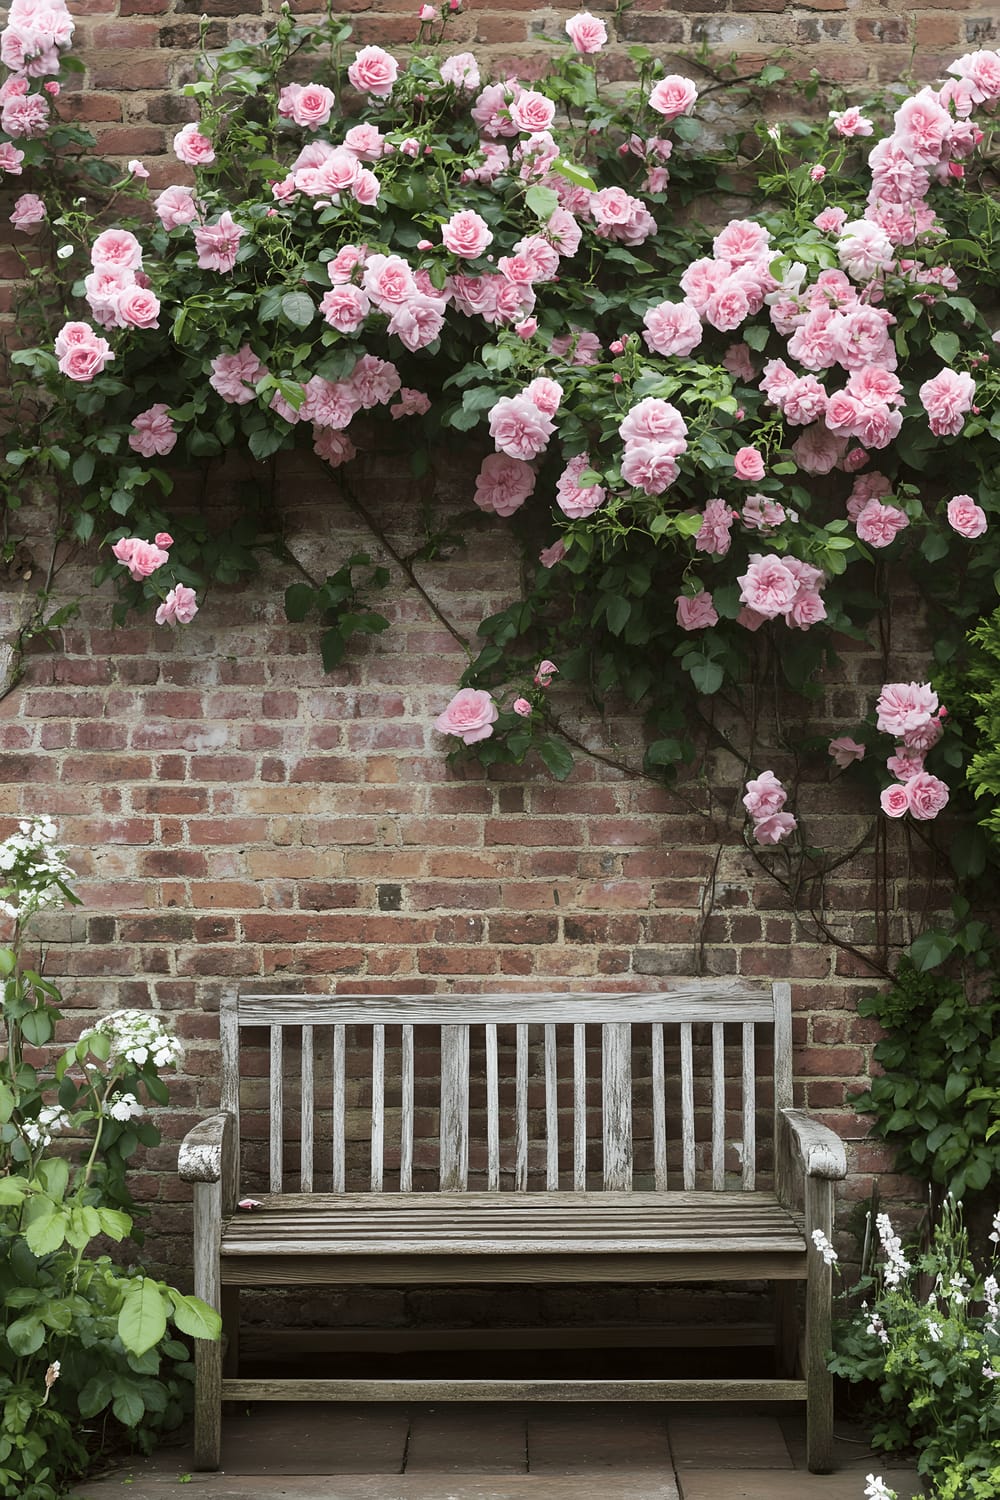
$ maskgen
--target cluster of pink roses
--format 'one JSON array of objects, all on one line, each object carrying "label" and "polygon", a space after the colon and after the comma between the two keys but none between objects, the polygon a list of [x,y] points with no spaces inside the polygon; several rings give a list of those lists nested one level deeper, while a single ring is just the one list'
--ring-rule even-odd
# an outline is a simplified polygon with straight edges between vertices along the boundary
[{"label": "cluster of pink roses", "polygon": [[826,608],[820,592],[826,581],[822,570],[793,556],[765,555],[751,552],[746,573],[739,576],[741,610],[737,621],[752,630],[758,629],[765,621],[781,617],[790,628],[806,629],[826,618]]},{"label": "cluster of pink roses", "polygon": [[[128,569],[131,578],[136,581],[143,581],[161,568],[169,559],[169,549],[174,539],[167,533],[156,533],[153,543],[137,537],[122,538],[112,546],[112,551],[117,560]],[[156,624],[189,623],[198,612],[195,590],[178,582],[166,595],[155,614]]]},{"label": "cluster of pink roses", "polygon": [[[0,38],[0,59],[13,75],[35,78],[56,74],[60,67],[60,53],[69,46],[74,30],[74,23],[64,0],[11,0],[6,25]],[[9,130],[6,121],[2,127],[9,135],[30,134],[34,132]]]},{"label": "cluster of pink roses", "polygon": [[149,279],[142,269],[142,248],[135,234],[113,227],[101,233],[94,242],[91,251],[92,270],[85,278],[85,295],[94,321],[103,328],[129,328],[146,329],[159,327],[160,301],[150,289]]},{"label": "cluster of pink roses", "polygon": [[646,397],[633,406],[619,425],[619,435],[624,441],[624,450],[621,462],[621,475],[625,483],[652,495],[660,495],[675,481],[679,472],[677,460],[687,449],[687,426],[678,409],[669,402],[655,397]]},{"label": "cluster of pink roses", "polygon": [[114,355],[107,340],[96,333],[88,322],[72,321],[65,324],[55,339],[54,352],[57,358],[59,371],[73,381],[88,382],[101,372]]},{"label": "cluster of pink roses", "polygon": [[742,802],[753,823],[753,832],[757,843],[762,845],[777,844],[792,833],[797,826],[797,818],[783,810],[787,799],[787,791],[771,770],[766,770],[758,777],[747,781]]},{"label": "cluster of pink roses", "polygon": [[921,821],[935,818],[949,800],[949,789],[943,781],[924,770],[924,756],[940,740],[945,710],[939,706],[938,696],[929,683],[911,683],[885,683],[876,704],[878,730],[891,735],[899,741],[885,764],[897,781],[883,790],[880,799],[883,811],[890,817],[899,818],[908,812]]}]

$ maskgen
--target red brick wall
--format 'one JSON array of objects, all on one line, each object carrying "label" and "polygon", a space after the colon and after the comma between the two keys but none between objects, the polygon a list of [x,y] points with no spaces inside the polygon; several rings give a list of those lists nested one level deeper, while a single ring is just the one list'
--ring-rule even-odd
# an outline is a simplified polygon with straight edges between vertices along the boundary
[{"label": "red brick wall", "polygon": [[[48,972],[64,987],[70,1027],[82,1026],[92,1012],[132,1004],[171,1012],[188,1049],[162,1148],[149,1156],[139,1190],[156,1204],[157,1253],[183,1266],[188,1259],[186,1194],[173,1175],[178,1134],[217,1104],[217,1006],[221,988],[237,979],[265,986],[543,988],[554,980],[592,988],[661,986],[673,975],[790,976],[795,984],[797,1096],[852,1140],[848,1200],[867,1194],[869,1172],[885,1164],[844,1097],[868,1072],[874,1029],[854,1009],[865,970],[850,954],[817,941],[743,847],[736,764],[720,754],[677,797],[651,782],[582,756],[570,781],[558,785],[538,766],[487,773],[474,764],[452,771],[431,720],[447,701],[465,662],[460,646],[398,574],[378,604],[393,622],[384,636],[364,639],[339,670],[323,676],[316,629],[284,622],[280,595],[292,575],[270,563],[254,588],[210,591],[194,624],[175,631],[142,619],[111,629],[109,599],[88,592],[90,557],[59,575],[60,594],[80,593],[81,611],[55,651],[30,653],[23,682],[0,702],[0,832],[15,813],[47,811],[56,817],[80,876],[84,907],[47,918]],[[333,480],[303,454],[287,457],[281,494],[289,545],[314,570],[332,570],[355,547],[378,549],[339,500]],[[470,635],[483,613],[507,603],[517,587],[514,557],[500,526],[489,522],[450,560],[416,566],[422,586],[461,631]],[[827,914],[838,936],[867,948],[874,938],[874,861],[870,849],[839,869],[827,894]],[[416,500],[388,458],[369,459],[363,492],[398,551],[415,542]],[[848,846],[869,812],[819,766],[816,783],[800,793],[815,837]],[[637,724],[615,718],[602,728],[557,686],[556,703],[595,749],[635,766],[642,760]],[[832,698],[841,727],[868,711],[881,666],[872,655],[855,651]],[[908,908],[922,909],[896,825],[889,830],[893,941],[906,940]],[[30,581],[3,593],[4,636],[32,590]],[[899,655],[892,668],[904,680],[922,671],[919,658]],[[439,487],[466,508],[460,472]],[[36,556],[44,558],[46,517],[38,514]]]},{"label": "red brick wall", "polygon": [[[621,21],[621,44],[603,53],[603,66],[610,77],[627,77],[632,66],[624,48],[641,41],[683,72],[683,54],[706,45],[722,59],[735,54],[742,66],[755,69],[782,52],[791,75],[806,76],[815,68],[825,80],[860,87],[894,82],[908,71],[914,47],[913,73],[920,81],[934,81],[950,61],[978,45],[995,46],[1000,29],[995,6],[988,0],[717,0],[631,0]],[[191,55],[202,13],[213,19],[208,42],[215,47],[234,37],[261,34],[278,12],[277,0],[72,0],[71,9],[78,19],[77,50],[87,67],[66,105],[95,128],[102,151],[123,157],[154,156],[167,148],[179,123],[195,116],[194,102],[178,95],[181,85],[192,78]],[[587,6],[563,1],[542,8],[528,0],[467,0],[448,30],[450,49],[473,49],[482,60],[537,74],[543,70],[547,37],[564,37],[563,21]],[[355,42],[403,49],[415,37],[418,0],[332,0],[332,9],[353,21]],[[301,18],[323,14],[315,0],[293,0],[292,10]],[[590,11],[610,19],[615,9],[604,0],[591,0]]]}]

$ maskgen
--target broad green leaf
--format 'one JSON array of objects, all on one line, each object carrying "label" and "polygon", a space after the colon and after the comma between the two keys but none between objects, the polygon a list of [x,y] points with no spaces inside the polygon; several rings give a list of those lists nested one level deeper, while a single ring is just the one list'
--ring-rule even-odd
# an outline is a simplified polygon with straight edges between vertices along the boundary
[{"label": "broad green leaf", "polygon": [[221,1335],[221,1319],[218,1313],[198,1297],[182,1294],[173,1288],[168,1288],[168,1294],[173,1305],[173,1317],[177,1327],[183,1332],[193,1337],[215,1340]]},{"label": "broad green leaf", "polygon": [[38,1316],[33,1314],[16,1320],[8,1325],[6,1331],[6,1339],[13,1353],[19,1358],[35,1353],[45,1341],[47,1330]]},{"label": "broad green leaf", "polygon": [[63,1158],[51,1158],[39,1162],[36,1172],[49,1196],[53,1199],[58,1201],[64,1198],[69,1183],[69,1164]]},{"label": "broad green leaf", "polygon": [[47,1009],[42,1008],[29,1012],[22,1020],[22,1032],[25,1040],[33,1046],[44,1046],[51,1040],[54,1028],[52,1019]]},{"label": "broad green leaf", "polygon": [[138,1426],[145,1413],[145,1404],[138,1388],[133,1385],[115,1395],[112,1405],[112,1409],[117,1419],[125,1426],[134,1428]]},{"label": "broad green leaf", "polygon": [[606,609],[606,616],[609,630],[616,635],[620,635],[628,622],[632,612],[632,607],[630,601],[619,595],[609,597]]},{"label": "broad green leaf", "polygon": [[298,328],[307,328],[314,318],[316,313],[316,308],[310,296],[302,291],[292,291],[284,294],[281,298],[281,311],[286,320]]},{"label": "broad green leaf", "polygon": [[525,200],[528,207],[540,220],[547,222],[559,204],[558,196],[554,190],[535,184],[528,189],[525,196]]},{"label": "broad green leaf", "polygon": [[945,961],[953,951],[955,946],[954,940],[945,933],[938,931],[929,931],[919,935],[906,951],[916,970],[923,972],[936,967]]},{"label": "broad green leaf", "polygon": [[101,1232],[117,1242],[125,1238],[129,1233],[132,1227],[132,1221],[129,1215],[121,1211],[100,1206],[96,1209],[100,1222]]},{"label": "broad green leaf", "polygon": [[166,1314],[163,1295],[156,1283],[142,1276],[131,1285],[125,1295],[117,1321],[118,1333],[126,1349],[140,1355],[155,1345],[166,1333]]},{"label": "broad green leaf", "polygon": [[574,767],[574,758],[569,748],[561,741],[554,739],[546,739],[539,742],[537,746],[539,755],[546,767],[556,779],[563,780],[568,777]]},{"label": "broad green leaf", "polygon": [[931,346],[947,365],[952,365],[957,357],[961,347],[961,341],[958,335],[952,332],[943,331],[934,335],[931,340]]},{"label": "broad green leaf", "polygon": [[[7,1085],[0,1081],[0,1124],[5,1124],[11,1119],[16,1103],[15,1096]],[[20,1201],[19,1198],[14,1198],[15,1202]],[[0,1186],[4,1179],[0,1178]]]},{"label": "broad green leaf", "polygon": [[0,1177],[0,1206],[9,1206],[21,1203],[25,1196],[28,1185],[24,1178],[16,1176]]},{"label": "broad green leaf", "polygon": [[296,583],[287,588],[285,594],[285,608],[286,618],[291,622],[298,623],[305,619],[316,599],[316,591],[311,585],[304,583]]},{"label": "broad green leaf", "polygon": [[25,1240],[32,1253],[40,1257],[59,1249],[64,1244],[66,1236],[67,1215],[62,1211],[57,1211],[46,1216],[33,1219],[26,1229],[24,1235]]},{"label": "broad green leaf", "polygon": [[649,765],[672,765],[683,757],[683,748],[681,742],[675,738],[668,737],[654,741],[647,748],[645,758]]},{"label": "broad green leaf", "polygon": [[76,1400],[81,1417],[91,1418],[106,1407],[112,1398],[111,1379],[105,1372],[100,1372],[92,1377],[84,1386]]}]

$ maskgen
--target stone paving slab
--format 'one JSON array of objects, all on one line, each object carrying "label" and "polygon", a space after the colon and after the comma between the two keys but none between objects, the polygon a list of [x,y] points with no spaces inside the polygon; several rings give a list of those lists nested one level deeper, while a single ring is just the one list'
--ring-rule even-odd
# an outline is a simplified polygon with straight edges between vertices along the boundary
[{"label": "stone paving slab", "polygon": [[669,1421],[670,1446],[678,1475],[694,1470],[743,1469],[777,1471],[794,1469],[794,1463],[779,1422],[775,1417],[759,1415],[724,1415],[698,1411],[671,1415]]},{"label": "stone paving slab", "polygon": [[475,1474],[524,1474],[527,1470],[526,1417],[524,1408],[501,1406],[480,1407],[473,1410],[454,1405],[449,1407],[424,1409],[414,1414],[405,1456],[406,1476],[423,1472]]},{"label": "stone paving slab", "polygon": [[541,1406],[529,1409],[527,1424],[528,1469],[530,1473],[585,1475],[619,1469],[638,1474],[643,1471],[673,1476],[673,1468],[665,1414],[647,1406],[630,1407],[613,1404],[598,1406],[571,1406],[560,1410]]},{"label": "stone paving slab", "polygon": [[[864,1475],[857,1472],[815,1476],[806,1471],[782,1472],[738,1472],[731,1469],[688,1471],[678,1476],[681,1500],[863,1500]],[[904,1500],[916,1493],[916,1481],[912,1472],[877,1468],[885,1483]]]},{"label": "stone paving slab", "polygon": [[597,1477],[540,1475],[470,1476],[431,1472],[413,1476],[267,1476],[193,1475],[190,1483],[179,1484],[177,1472],[134,1479],[127,1470],[120,1475],[83,1485],[72,1493],[71,1500],[257,1500],[392,1500],[680,1500],[672,1478],[604,1472]]}]

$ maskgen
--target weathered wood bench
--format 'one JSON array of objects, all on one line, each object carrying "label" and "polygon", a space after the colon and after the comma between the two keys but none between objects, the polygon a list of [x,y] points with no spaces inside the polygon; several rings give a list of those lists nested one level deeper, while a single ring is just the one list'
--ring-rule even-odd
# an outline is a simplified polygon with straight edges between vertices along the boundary
[{"label": "weathered wood bench", "polygon": [[[847,1171],[843,1146],[832,1132],[793,1108],[790,985],[753,988],[740,982],[692,981],[663,994],[595,994],[334,996],[228,995],[221,1008],[222,1111],[191,1130],[180,1149],[180,1176],[194,1185],[195,1291],[223,1312],[228,1350],[199,1342],[197,1350],[195,1462],[200,1469],[218,1468],[223,1400],[802,1400],[807,1403],[808,1467],[822,1473],[831,1463],[832,1389],[825,1358],[830,1339],[831,1271],[809,1240],[814,1228],[832,1236],[833,1182]],[[238,1289],[252,1287],[520,1283],[743,1283],[773,1281],[777,1378],[606,1380],[263,1380],[238,1377]],[[257,1209],[239,1211],[242,1094],[244,1172],[266,1149],[266,1190]],[[426,1121],[431,1102],[437,1127],[429,1161]]]}]

